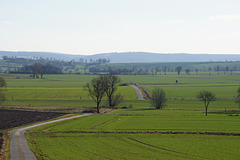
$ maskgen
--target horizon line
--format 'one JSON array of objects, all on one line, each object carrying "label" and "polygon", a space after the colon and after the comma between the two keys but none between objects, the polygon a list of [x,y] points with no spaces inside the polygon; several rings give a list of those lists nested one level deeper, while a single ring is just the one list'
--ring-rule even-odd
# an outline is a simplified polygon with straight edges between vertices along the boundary
[{"label": "horizon line", "polygon": [[76,56],[89,56],[103,54],[114,54],[131,53],[142,53],[159,54],[182,54],[199,55],[240,55],[240,53],[198,53],[182,52],[160,52],[162,53],[158,52],[154,52],[142,51],[131,51],[115,52],[96,53],[90,54],[83,54],[67,53],[51,51],[18,51],[20,50],[16,51],[2,50],[0,50],[0,52],[19,52],[34,53],[32,52],[37,53],[45,53],[62,54]]}]

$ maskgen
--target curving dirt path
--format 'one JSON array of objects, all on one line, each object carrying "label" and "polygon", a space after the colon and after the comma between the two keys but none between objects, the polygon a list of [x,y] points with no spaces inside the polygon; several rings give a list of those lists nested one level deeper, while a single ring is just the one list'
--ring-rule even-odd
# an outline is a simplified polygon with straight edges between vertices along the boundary
[{"label": "curving dirt path", "polygon": [[35,156],[29,147],[26,139],[24,135],[25,132],[29,129],[41,126],[48,124],[62,121],[76,118],[90,115],[92,114],[83,114],[81,115],[80,115],[64,118],[56,120],[45,122],[29,126],[21,128],[16,129],[11,131],[10,134],[10,152],[11,160],[37,160]]},{"label": "curving dirt path", "polygon": [[130,85],[136,90],[137,96],[137,100],[145,100],[143,97],[142,93],[139,88],[134,85]]}]

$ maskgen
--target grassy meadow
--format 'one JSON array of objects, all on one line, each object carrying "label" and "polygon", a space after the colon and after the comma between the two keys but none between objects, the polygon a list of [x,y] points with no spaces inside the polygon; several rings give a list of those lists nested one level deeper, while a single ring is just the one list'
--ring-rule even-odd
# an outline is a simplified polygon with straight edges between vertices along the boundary
[{"label": "grassy meadow", "polygon": [[[176,75],[176,73],[168,73],[168,75],[124,75],[120,76],[122,83],[138,83],[145,88],[150,92],[156,87],[160,87],[164,89],[167,93],[168,98],[194,98],[198,91],[205,89],[209,90],[214,92],[218,98],[232,98],[236,96],[236,91],[240,84],[240,75],[236,73],[235,75],[208,75],[204,74],[194,75],[186,75],[182,73],[184,75]],[[1,74],[6,80],[8,86],[5,93],[7,100],[87,100],[91,99],[88,94],[86,90],[84,90],[84,85],[89,82],[93,78],[97,75],[79,75],[75,74],[69,75],[44,75],[44,79],[32,79],[27,75]],[[119,86],[117,92],[122,94],[126,100],[131,100],[136,99],[136,94],[133,88],[128,86]],[[176,84],[176,80],[178,80],[178,84]]]},{"label": "grassy meadow", "polygon": [[[231,134],[240,133],[239,125],[240,119],[238,110],[229,110],[225,112],[210,110],[208,117],[204,116],[204,111],[193,107],[186,109],[185,108],[179,109],[172,108],[161,110],[154,110],[150,108],[142,109],[119,109],[104,115],[94,115],[48,125],[40,127],[30,130],[27,134],[31,147],[39,159],[54,159],[58,160],[65,159],[137,159],[141,160],[148,159],[232,159],[238,159],[240,155],[238,148],[240,137]],[[229,134],[231,135],[218,135],[219,133],[224,134]],[[40,148],[34,148],[35,144]]]},{"label": "grassy meadow", "polygon": [[[52,159],[56,160],[75,159],[134,159],[138,160],[155,159],[190,159],[213,159],[217,160],[232,159],[239,159],[240,155],[238,148],[240,141],[239,130],[240,116],[240,111],[233,98],[236,96],[237,90],[240,85],[240,74],[238,73],[224,75],[222,72],[220,75],[215,74],[209,75],[208,74],[176,75],[176,73],[169,73],[166,75],[124,75],[120,76],[122,83],[138,83],[150,92],[156,87],[163,88],[166,92],[168,98],[167,107],[162,110],[155,110],[151,105],[150,101],[137,101],[134,89],[129,86],[125,87],[119,87],[118,92],[124,95],[124,100],[119,108],[107,113],[98,115],[94,114],[89,116],[47,125],[32,129],[27,134],[30,146],[39,159]],[[41,106],[46,108],[57,107],[58,110],[65,107],[80,107],[93,108],[96,104],[91,99],[83,88],[85,84],[95,77],[94,75],[44,75],[44,79],[32,79],[25,75],[12,75],[4,74],[8,86],[6,90],[7,101],[2,105],[17,106],[28,106],[32,108]],[[215,93],[218,100],[210,103],[208,112],[208,116],[205,116],[205,110],[203,102],[196,100],[196,93],[204,89],[210,90]],[[107,101],[104,100],[102,105]]]},{"label": "grassy meadow", "polygon": [[203,160],[210,159],[222,160],[227,159],[238,159],[240,155],[238,149],[240,137],[228,136],[204,135],[187,135],[183,134],[181,135],[159,134],[115,134],[111,133],[107,134],[97,133],[88,134],[84,133],[35,133],[30,136],[35,140],[40,147],[41,153],[37,152],[38,159],[54,159],[58,160],[73,159],[124,159],[145,160],[156,159],[173,160],[171,159],[183,160],[190,159],[188,160],[197,159]]},{"label": "grassy meadow", "polygon": [[[14,103],[8,101],[16,101],[15,103],[20,102],[20,100],[50,100],[48,101],[55,100],[57,101],[62,100],[89,100],[93,99],[88,95],[88,92],[83,88],[90,80],[96,77],[95,75],[74,75],[76,74],[70,75],[45,75],[43,79],[33,79],[28,76],[30,75],[24,75],[5,74],[1,75],[6,79],[7,87],[5,93],[7,100],[6,105]],[[122,86],[118,88],[117,93],[124,95],[124,99],[136,99],[136,95],[135,91],[132,87],[126,86]]]}]

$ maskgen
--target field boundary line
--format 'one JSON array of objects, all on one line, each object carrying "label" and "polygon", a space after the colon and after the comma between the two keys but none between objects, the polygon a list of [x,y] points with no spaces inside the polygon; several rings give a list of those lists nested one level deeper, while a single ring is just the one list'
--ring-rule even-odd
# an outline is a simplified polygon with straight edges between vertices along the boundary
[{"label": "field boundary line", "polygon": [[[190,134],[207,135],[214,135],[231,136],[240,136],[240,133],[224,132],[205,132],[189,131],[185,131],[187,132],[181,131],[163,131],[165,132],[159,131],[59,131],[55,132],[50,132],[53,133],[94,133],[92,134],[96,133],[117,134]],[[30,130],[30,133],[50,133],[48,132],[31,132]]]},{"label": "field boundary line", "polygon": [[151,100],[152,98],[151,94],[147,91],[149,90],[147,90],[143,87],[142,86],[138,86],[139,89],[143,92],[145,100],[146,99],[147,100]]}]

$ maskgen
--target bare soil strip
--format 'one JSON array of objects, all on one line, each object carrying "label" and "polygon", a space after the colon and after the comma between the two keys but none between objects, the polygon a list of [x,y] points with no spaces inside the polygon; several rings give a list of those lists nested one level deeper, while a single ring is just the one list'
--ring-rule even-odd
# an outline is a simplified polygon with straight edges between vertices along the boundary
[{"label": "bare soil strip", "polygon": [[152,99],[152,97],[150,93],[143,87],[142,86],[138,86],[139,89],[143,92],[144,96],[145,99],[148,100]]}]

